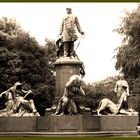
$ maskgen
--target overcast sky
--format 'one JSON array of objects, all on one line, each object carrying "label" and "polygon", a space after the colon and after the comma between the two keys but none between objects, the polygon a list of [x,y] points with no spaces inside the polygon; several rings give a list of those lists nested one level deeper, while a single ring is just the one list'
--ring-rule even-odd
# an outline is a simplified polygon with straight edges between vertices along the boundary
[{"label": "overcast sky", "polygon": [[[30,32],[31,36],[35,37],[40,44],[44,44],[46,38],[52,39],[56,39],[59,33],[60,26],[62,18],[65,14],[65,8],[70,6],[73,10],[73,14],[78,16],[79,21],[82,29],[85,33],[85,38],[81,39],[80,47],[76,50],[79,57],[84,63],[86,72],[85,81],[89,82],[93,82],[98,81],[104,79],[109,76],[113,76],[119,73],[114,68],[115,64],[115,60],[113,58],[114,53],[113,52],[115,48],[121,44],[121,38],[117,33],[111,32],[120,25],[121,18],[124,14],[124,10],[131,11],[136,8],[138,3],[0,3],[0,17],[5,16],[11,18],[15,18],[17,21],[25,31]],[[77,41],[75,45],[79,42]],[[80,37],[80,34],[77,35]]]}]

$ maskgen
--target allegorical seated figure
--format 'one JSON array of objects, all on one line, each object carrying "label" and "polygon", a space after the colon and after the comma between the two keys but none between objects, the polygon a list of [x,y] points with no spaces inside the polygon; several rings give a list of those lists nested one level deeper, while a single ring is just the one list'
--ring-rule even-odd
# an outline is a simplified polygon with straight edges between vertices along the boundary
[{"label": "allegorical seated figure", "polygon": [[121,113],[120,114],[132,115],[136,115],[139,113],[132,109],[127,109],[127,110],[123,108],[122,109],[122,104],[124,100],[124,98],[125,98],[127,93],[126,92],[126,88],[124,88],[124,90],[121,96],[120,97],[120,98],[117,104],[116,104],[110,100],[106,98],[101,100],[99,103],[99,105],[97,109],[97,114],[100,115],[102,114],[100,112],[106,109],[107,108],[108,108],[111,114],[114,115]]},{"label": "allegorical seated figure", "polygon": [[0,110],[0,116],[34,116],[39,115],[36,110],[33,99],[33,95],[31,90],[26,91],[22,89],[22,84],[19,82],[17,82],[13,85],[15,86],[10,87],[9,89],[5,91],[0,94],[0,97],[4,97],[6,101],[6,108],[2,110]]},{"label": "allegorical seated figure", "polygon": [[74,76],[71,76],[68,82],[67,82],[65,87],[63,96],[60,99],[58,105],[55,112],[55,115],[59,115],[58,114],[63,115],[65,114],[65,110],[68,114],[78,114],[78,109],[76,104],[74,100],[74,97],[78,95],[85,95],[85,93],[81,86],[82,85],[82,81],[81,77],[77,75],[72,75]]}]

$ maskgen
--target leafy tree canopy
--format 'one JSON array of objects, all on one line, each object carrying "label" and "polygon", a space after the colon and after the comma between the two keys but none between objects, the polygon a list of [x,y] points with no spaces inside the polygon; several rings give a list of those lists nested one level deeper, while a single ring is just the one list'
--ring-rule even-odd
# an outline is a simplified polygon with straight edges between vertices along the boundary
[{"label": "leafy tree canopy", "polygon": [[121,35],[123,39],[121,45],[116,49],[116,53],[115,57],[117,61],[116,64],[116,70],[119,70],[125,74],[125,77],[129,84],[130,88],[130,94],[134,94],[134,96],[133,97],[129,97],[129,99],[131,103],[131,107],[133,107],[138,110],[140,110],[140,95],[139,97],[140,89],[140,49],[140,21],[139,23],[140,15],[140,5],[138,5],[138,7],[131,12],[129,12],[125,11],[125,15],[122,19],[122,21],[117,29],[113,30],[115,31]]},{"label": "leafy tree canopy", "polygon": [[116,29],[114,30],[117,32],[121,35],[122,35],[123,39],[121,46],[120,45],[117,49],[117,52],[115,56],[117,60],[116,65],[116,69],[119,70],[120,70],[125,73],[125,76],[131,78],[136,78],[139,76],[140,70],[140,54],[140,21],[139,23],[140,16],[140,6],[138,6],[138,8],[134,10],[130,13],[126,11],[125,14],[125,15],[122,19],[122,21],[119,27]]},{"label": "leafy tree canopy", "polygon": [[55,78],[53,66],[52,64],[55,60],[55,55],[53,51],[55,51],[55,46],[54,41],[46,40],[46,44],[48,44],[48,46],[40,46],[34,37],[31,37],[30,34],[21,29],[20,25],[18,25],[14,19],[9,19],[5,17],[4,17],[0,19],[0,79],[1,83],[0,86],[0,92],[1,92],[8,89],[9,87],[13,86],[14,83],[18,81],[22,83],[23,84],[25,88],[31,88],[33,91],[35,96],[34,97],[35,103],[37,108],[42,115],[44,114],[44,111],[46,107],[50,107],[53,99],[54,98],[55,86]]}]

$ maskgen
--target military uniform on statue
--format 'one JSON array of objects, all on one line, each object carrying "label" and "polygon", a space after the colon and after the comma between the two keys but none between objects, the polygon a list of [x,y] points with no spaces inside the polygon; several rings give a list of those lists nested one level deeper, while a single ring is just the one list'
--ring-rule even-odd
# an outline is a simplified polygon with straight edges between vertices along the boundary
[{"label": "military uniform on statue", "polygon": [[64,56],[67,57],[73,57],[75,53],[74,52],[74,43],[78,38],[76,34],[76,26],[80,34],[84,35],[84,33],[81,29],[77,16],[74,16],[72,13],[72,9],[70,8],[66,8],[66,11],[67,13],[62,20],[61,27],[59,35],[62,36],[62,40],[64,45]]}]

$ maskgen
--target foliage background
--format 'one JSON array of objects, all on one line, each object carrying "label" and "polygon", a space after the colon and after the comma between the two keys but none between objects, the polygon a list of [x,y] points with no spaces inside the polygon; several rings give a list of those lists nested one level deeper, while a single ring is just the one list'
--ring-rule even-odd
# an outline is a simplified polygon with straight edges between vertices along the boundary
[{"label": "foliage background", "polygon": [[[54,69],[52,63],[55,61],[56,57],[55,50],[56,48],[54,42],[47,39],[46,38],[46,42],[45,46],[40,46],[34,37],[31,37],[29,33],[26,32],[17,24],[15,19],[9,19],[5,17],[4,17],[0,19],[0,82],[1,80],[0,88],[0,92],[6,90],[10,87],[17,81],[21,82],[23,85],[25,89],[32,89],[35,96],[34,97],[35,104],[39,112],[43,115],[46,107],[50,107],[52,105],[52,101],[54,97],[55,87],[55,80]],[[1,104],[3,103],[1,100]]]}]

